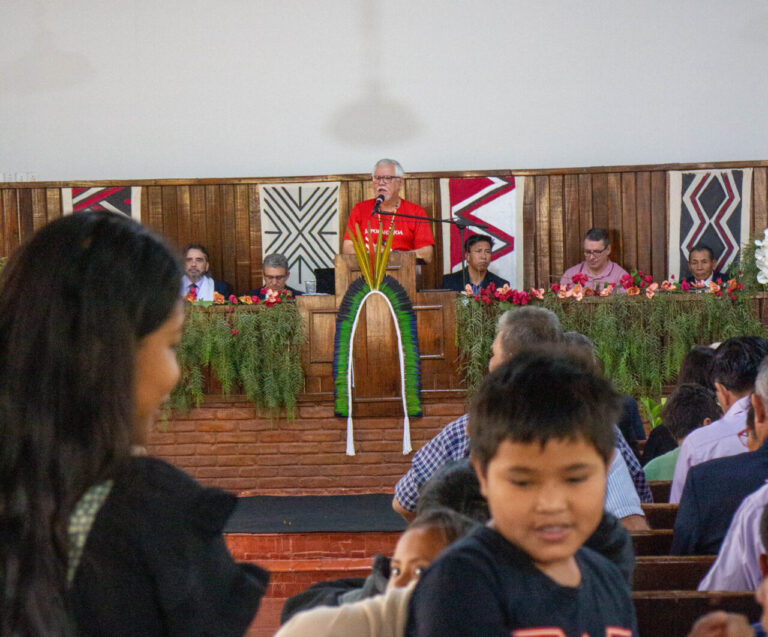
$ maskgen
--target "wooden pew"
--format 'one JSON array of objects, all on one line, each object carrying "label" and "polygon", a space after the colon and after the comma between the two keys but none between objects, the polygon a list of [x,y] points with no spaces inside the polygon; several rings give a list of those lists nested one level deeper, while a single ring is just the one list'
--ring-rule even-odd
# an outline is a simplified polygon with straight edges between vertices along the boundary
[{"label": "wooden pew", "polygon": [[659,503],[642,504],[642,508],[651,529],[673,529],[679,504]]},{"label": "wooden pew", "polygon": [[636,556],[646,555],[647,556],[668,556],[671,547],[673,532],[671,529],[659,529],[661,530],[641,531],[634,531],[630,532]]},{"label": "wooden pew", "polygon": [[669,502],[669,498],[671,487],[671,481],[649,481],[649,486],[655,503],[665,503]]},{"label": "wooden pew", "polygon": [[695,621],[700,617],[714,610],[722,610],[746,615],[751,623],[760,620],[761,610],[752,592],[737,592],[733,593],[719,592],[675,591],[640,591],[631,593],[636,610],[640,637],[686,637]]},{"label": "wooden pew", "polygon": [[643,591],[696,590],[700,581],[705,576],[717,556],[637,556],[633,580],[633,591]]}]

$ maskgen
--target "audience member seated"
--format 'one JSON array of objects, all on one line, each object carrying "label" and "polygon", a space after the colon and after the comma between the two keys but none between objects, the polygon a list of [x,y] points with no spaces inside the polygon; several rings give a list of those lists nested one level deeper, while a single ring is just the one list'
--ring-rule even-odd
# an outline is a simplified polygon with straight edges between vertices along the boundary
[{"label": "audience member seated", "polygon": [[614,291],[624,290],[619,285],[622,277],[628,274],[623,268],[609,259],[611,249],[609,236],[607,231],[601,228],[592,228],[584,235],[583,246],[585,260],[578,264],[567,269],[562,276],[560,282],[561,286],[574,285],[573,277],[578,274],[586,276],[586,280],[583,284],[585,288],[589,288],[598,292],[608,285],[616,286]]},{"label": "audience member seated", "polygon": [[[375,164],[372,176],[375,198],[358,203],[350,213],[342,246],[342,254],[354,254],[352,237],[357,236],[355,228],[357,224],[369,251],[373,250],[378,240],[380,220],[382,225],[382,246],[388,237],[390,228],[394,226],[394,236],[391,249],[397,252],[412,252],[427,263],[432,261],[435,242],[433,236],[430,222],[426,220],[426,211],[418,205],[401,198],[399,194],[404,180],[404,172],[400,163],[392,159],[381,159]],[[392,216],[388,213],[424,217],[424,222],[417,219]],[[375,214],[376,203],[380,212]]]},{"label": "audience member seated", "polygon": [[227,283],[213,279],[208,274],[210,265],[208,252],[202,244],[190,243],[185,249],[185,272],[181,280],[181,296],[191,295],[197,301],[214,301],[214,291],[228,299],[230,295],[230,289]]},{"label": "audience member seated", "polygon": [[[682,363],[676,382],[677,387],[687,383],[696,383],[714,392],[715,388],[711,378],[711,367],[715,352],[714,347],[704,346],[694,346],[686,355]],[[653,459],[679,447],[678,443],[663,422],[651,430],[643,451],[642,464],[645,465]]]},{"label": "audience member seated", "polygon": [[[761,531],[761,513],[768,503],[768,485],[762,485],[744,499],[734,515],[716,560],[706,577],[701,582],[698,590],[721,590],[742,591],[756,588],[767,571],[768,563],[762,538],[766,536]],[[751,399],[753,404],[747,423],[746,443],[751,452],[760,447],[760,436],[757,431],[768,431],[768,417],[765,412],[768,401],[768,381],[757,387]]]},{"label": "audience member seated", "polygon": [[[469,439],[467,429],[468,413],[449,424],[431,440],[414,454],[411,468],[396,484],[392,508],[407,519],[412,519],[417,506],[419,490],[438,468],[447,462],[467,457],[469,453]],[[543,308],[529,306],[505,312],[499,319],[497,334],[492,347],[493,356],[489,362],[489,371],[493,370],[525,347],[561,342],[563,337],[559,321],[554,313]],[[634,455],[618,429],[614,426],[617,449],[621,452],[614,454],[610,467],[606,500],[606,510],[618,518],[629,530],[647,530],[648,526],[643,513],[639,496],[625,457],[632,459]],[[638,472],[636,480],[648,487],[641,467],[635,458],[634,465]]]},{"label": "audience member seated", "polygon": [[256,290],[251,290],[247,292],[247,296],[257,296],[263,300],[270,291],[277,293],[287,290],[291,292],[295,298],[302,293],[285,284],[290,275],[288,259],[284,255],[275,253],[265,256],[263,262],[263,270],[264,286]]},{"label": "audience member seated", "polygon": [[[464,459],[449,463],[438,469],[432,477],[421,487],[417,509],[418,516],[434,508],[445,507],[451,508],[481,523],[487,523],[490,517],[488,505],[480,490],[480,484],[468,457]],[[635,556],[631,538],[624,526],[611,514],[605,512],[598,527],[584,545],[598,552],[617,565],[631,587],[635,561]]]},{"label": "audience member seated", "polygon": [[390,575],[385,591],[372,597],[334,606],[322,605],[298,612],[276,633],[275,637],[289,637],[293,636],[332,637],[402,635],[406,617],[407,605],[414,587],[421,574],[442,550],[477,526],[476,522],[450,509],[436,508],[422,514],[413,520],[399,539],[391,560]]},{"label": "audience member seated", "polygon": [[[714,392],[694,383],[680,385],[669,397],[662,410],[661,418],[663,422],[679,446],[688,434],[699,427],[708,425],[723,415],[719,406]],[[678,447],[650,461],[645,467],[646,479],[653,481],[672,481],[674,471],[680,448]]]},{"label": "audience member seated", "polygon": [[688,284],[703,286],[719,279],[723,282],[727,281],[727,275],[714,269],[716,264],[716,259],[713,251],[709,246],[699,243],[691,249],[689,254],[688,265],[691,274],[684,279]]},{"label": "audience member seated", "polygon": [[62,217],[44,227],[11,256],[0,278],[0,527],[1,633],[5,635],[154,636],[211,634],[238,637],[245,633],[267,588],[268,573],[254,565],[234,563],[221,532],[236,504],[235,495],[201,485],[175,467],[157,458],[132,456],[132,445],[143,445],[179,375],[175,349],[181,339],[185,312],[179,294],[182,273],[177,259],[154,233],[127,217],[109,212],[84,212]]},{"label": "audience member seated", "polygon": [[[763,614],[761,622],[750,627],[746,618],[740,615],[718,611],[706,615],[696,622],[688,637],[717,637],[721,635],[728,637],[765,637],[768,626],[768,558],[763,547],[768,546],[768,509],[765,505],[766,495],[762,496],[763,504],[759,505],[757,495],[761,492],[768,492],[768,487],[763,487],[745,500],[740,510],[745,510],[742,522],[749,524],[736,529],[736,516],[732,525],[735,535],[739,534],[747,542],[742,545],[743,550],[737,549],[735,543],[731,548],[735,551],[728,556],[727,564],[721,561],[727,548],[728,537],[715,564],[700,585],[698,590],[737,591],[748,591],[756,589],[756,599],[763,608]],[[713,576],[717,568],[721,569]]]},{"label": "audience member seated", "polygon": [[464,291],[466,285],[470,285],[474,294],[479,294],[481,288],[487,288],[491,282],[499,289],[509,282],[487,270],[492,258],[492,250],[493,242],[492,237],[482,234],[475,234],[466,239],[464,246],[464,256],[466,263],[465,269],[443,276],[442,288],[460,292]]},{"label": "audience member seated", "polygon": [[594,360],[582,354],[554,347],[524,350],[491,372],[474,398],[470,413],[471,460],[491,513],[491,521],[444,551],[421,577],[410,601],[406,631],[407,636],[438,637],[529,634],[607,635],[610,626],[616,634],[637,634],[636,618],[628,586],[619,569],[607,559],[582,545],[596,531],[603,514],[607,470],[615,446],[612,426],[620,411],[620,398],[610,383],[595,373]]},{"label": "audience member seated", "polygon": [[760,364],[768,351],[768,341],[759,337],[731,337],[719,345],[712,363],[712,377],[719,403],[724,412],[723,417],[706,427],[695,430],[688,435],[681,446],[671,487],[670,502],[680,502],[688,471],[691,467],[708,460],[744,453],[744,446],[737,435],[744,429],[749,400]]},{"label": "audience member seated", "polygon": [[[688,473],[676,518],[671,553],[680,555],[697,554],[712,555],[718,553],[732,518],[744,498],[761,487],[768,478],[768,420],[765,416],[764,403],[758,394],[753,394],[751,400],[754,411],[754,434],[748,435],[749,429],[736,435],[745,453],[715,459],[693,466]],[[768,363],[763,363],[757,378],[762,394],[768,398]]]}]

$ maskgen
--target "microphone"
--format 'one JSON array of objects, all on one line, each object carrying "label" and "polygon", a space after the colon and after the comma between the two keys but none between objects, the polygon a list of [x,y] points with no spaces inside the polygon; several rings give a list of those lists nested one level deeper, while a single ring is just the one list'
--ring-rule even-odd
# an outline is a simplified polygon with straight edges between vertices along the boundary
[{"label": "microphone", "polygon": [[380,194],[376,199],[372,214],[372,215],[376,214],[380,212],[380,206],[383,202],[385,200],[385,196],[384,194]]}]

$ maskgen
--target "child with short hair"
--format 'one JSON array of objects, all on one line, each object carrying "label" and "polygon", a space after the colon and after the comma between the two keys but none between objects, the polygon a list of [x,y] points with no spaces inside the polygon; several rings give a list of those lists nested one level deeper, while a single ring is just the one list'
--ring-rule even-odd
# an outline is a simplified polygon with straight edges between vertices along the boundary
[{"label": "child with short hair", "polygon": [[615,565],[582,545],[598,526],[603,512],[607,467],[614,450],[613,424],[620,409],[620,398],[610,383],[599,375],[589,357],[569,350],[541,348],[522,352],[489,375],[474,400],[470,412],[471,459],[493,517],[488,524],[446,550],[422,576],[411,599],[406,635],[422,637],[495,637],[552,637],[570,635],[596,637],[629,637],[637,634],[636,619],[628,585]]}]

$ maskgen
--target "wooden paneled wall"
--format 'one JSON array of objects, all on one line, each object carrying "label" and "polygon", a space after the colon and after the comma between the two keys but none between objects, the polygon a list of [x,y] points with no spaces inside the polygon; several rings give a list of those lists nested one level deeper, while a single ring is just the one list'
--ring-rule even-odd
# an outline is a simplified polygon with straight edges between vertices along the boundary
[{"label": "wooden paneled wall", "polygon": [[[582,260],[581,237],[589,227],[604,227],[610,230],[613,245],[611,257],[629,270],[636,266],[661,280],[667,277],[667,233],[668,223],[667,170],[753,167],[751,231],[759,232],[768,225],[768,161],[700,164],[608,167],[541,170],[508,170],[412,174],[405,182],[405,197],[423,206],[429,216],[440,216],[440,178],[513,175],[525,177],[523,214],[524,218],[525,286],[543,287],[557,281],[565,268]],[[344,227],[350,210],[358,201],[374,196],[368,174],[252,179],[141,180],[126,182],[96,182],[0,183],[0,256],[6,256],[36,229],[61,215],[60,188],[73,186],[142,185],[142,220],[181,246],[192,241],[203,243],[209,249],[213,275],[230,283],[238,293],[261,286],[261,257],[262,243],[258,184],[274,183],[340,181],[340,227]],[[439,288],[442,272],[441,228],[432,228],[438,243],[434,263],[423,270],[424,288]]]}]

